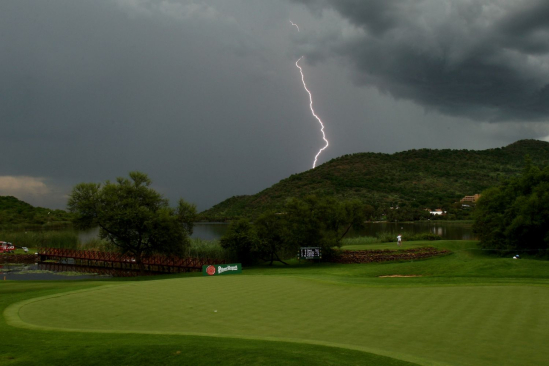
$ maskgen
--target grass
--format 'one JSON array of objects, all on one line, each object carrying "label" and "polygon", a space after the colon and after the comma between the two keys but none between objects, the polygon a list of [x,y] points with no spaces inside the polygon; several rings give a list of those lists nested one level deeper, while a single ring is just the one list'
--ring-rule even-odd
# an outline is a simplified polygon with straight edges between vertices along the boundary
[{"label": "grass", "polygon": [[[37,248],[46,247],[97,251],[108,252],[117,251],[116,247],[107,241],[99,238],[88,239],[84,243],[79,239],[77,231],[73,230],[22,231],[23,230],[0,230],[0,240],[10,242],[19,247],[27,247],[30,253],[36,252]],[[230,261],[234,259],[234,255],[221,247],[219,240],[204,240],[197,238],[191,238],[189,247],[187,250],[187,256],[202,258],[225,259]],[[16,248],[15,254],[25,254],[24,249]]]},{"label": "grass", "polygon": [[342,245],[344,246],[359,245],[365,245],[381,243],[382,242],[378,237],[362,236],[361,237],[347,238],[346,238],[342,240]]},{"label": "grass", "polygon": [[[247,339],[156,334],[145,334],[127,333],[123,335],[114,333],[98,333],[39,331],[9,326],[3,319],[0,323],[0,333],[3,339],[0,343],[0,365],[179,365],[183,364],[202,365],[220,364],[227,365],[264,365],[268,364],[287,365],[355,365],[409,366],[414,364],[378,355],[354,350],[288,342],[277,342]],[[4,309],[9,304],[38,296],[57,295],[104,285],[109,282],[85,281],[76,282],[49,282],[43,283],[11,282],[0,285],[0,309]]]},{"label": "grass", "polygon": [[[66,229],[62,230],[41,230],[35,231],[13,230],[0,230],[0,240],[10,242],[19,247],[28,247],[30,252],[34,253],[37,248],[44,247],[71,249],[106,251],[111,251],[115,250],[114,246],[104,240],[97,238],[89,239],[84,242],[80,240],[77,230],[71,229]],[[23,253],[22,249],[17,249],[15,253]]]},{"label": "grass", "polygon": [[222,248],[219,240],[205,240],[197,238],[191,238],[191,244],[188,250],[188,256],[193,257],[200,258],[223,259],[230,261],[235,260],[233,255],[226,249]]},{"label": "grass", "polygon": [[73,249],[77,249],[79,244],[77,232],[73,230],[59,230],[37,231],[26,231],[4,230],[0,232],[0,240],[10,242],[19,247],[37,248],[46,246],[51,247]]},{"label": "grass", "polygon": [[[408,365],[412,364],[433,365],[543,365],[549,356],[545,343],[549,336],[549,262],[529,259],[517,260],[489,256],[477,249],[474,241],[437,241],[433,242],[404,242],[404,248],[429,245],[452,250],[453,255],[421,261],[362,265],[317,264],[293,262],[290,266],[261,266],[245,269],[242,276],[201,277],[197,274],[151,277],[120,281],[36,282],[0,282],[0,310],[5,315],[0,321],[0,333],[6,341],[0,343],[0,364],[16,365],[35,364],[39,359],[41,364],[187,364],[200,365],[220,362],[231,365],[258,365],[262,364],[301,365]],[[383,244],[364,244],[368,248],[397,248],[395,243]],[[423,276],[412,278],[382,278],[378,276],[395,274]]]}]

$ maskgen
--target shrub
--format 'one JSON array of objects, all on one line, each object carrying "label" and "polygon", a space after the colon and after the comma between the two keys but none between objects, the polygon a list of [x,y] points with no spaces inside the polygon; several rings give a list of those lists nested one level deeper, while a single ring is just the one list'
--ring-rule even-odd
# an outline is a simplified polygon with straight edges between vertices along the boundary
[{"label": "shrub", "polygon": [[232,261],[236,259],[234,255],[231,251],[226,249],[222,247],[219,240],[205,240],[197,238],[192,238],[190,247],[188,249],[187,255],[191,257],[202,258],[221,259],[229,261]]},{"label": "shrub", "polygon": [[392,233],[380,233],[377,235],[377,239],[378,237],[380,243],[387,242],[396,242],[396,235]]},{"label": "shrub", "polygon": [[94,238],[90,240],[89,240],[85,243],[80,243],[79,245],[79,249],[84,250],[96,251],[103,252],[113,252],[117,251],[117,248],[111,243],[105,240],[98,238]]}]

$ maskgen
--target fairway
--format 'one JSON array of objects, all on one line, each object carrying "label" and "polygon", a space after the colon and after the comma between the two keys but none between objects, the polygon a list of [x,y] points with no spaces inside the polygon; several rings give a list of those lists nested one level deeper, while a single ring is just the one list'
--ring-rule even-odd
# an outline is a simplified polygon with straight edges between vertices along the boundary
[{"label": "fairway", "polygon": [[549,357],[546,341],[549,337],[549,287],[530,285],[501,286],[497,285],[414,286],[414,278],[405,286],[376,286],[331,282],[288,276],[246,275],[248,276],[200,277],[114,284],[83,291],[63,293],[11,305],[4,314],[11,325],[75,331],[205,335],[312,343],[357,349],[423,364],[471,365],[476,364],[505,364],[510,365],[543,364]]}]

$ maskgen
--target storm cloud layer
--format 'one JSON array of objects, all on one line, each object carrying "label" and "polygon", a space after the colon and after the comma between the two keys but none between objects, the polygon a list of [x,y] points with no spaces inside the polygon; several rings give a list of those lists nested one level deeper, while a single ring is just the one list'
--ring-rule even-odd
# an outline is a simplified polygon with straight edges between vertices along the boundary
[{"label": "storm cloud layer", "polygon": [[403,98],[449,115],[463,116],[480,121],[547,121],[549,114],[549,2],[541,0],[518,1],[490,0],[408,0],[396,1],[374,0],[295,0],[306,5],[316,14],[327,9],[334,10],[361,31],[351,33],[339,32],[327,33],[318,38],[313,48],[308,51],[308,56],[319,58],[336,55],[347,59],[355,70],[354,82],[364,85],[372,85],[398,98]]}]

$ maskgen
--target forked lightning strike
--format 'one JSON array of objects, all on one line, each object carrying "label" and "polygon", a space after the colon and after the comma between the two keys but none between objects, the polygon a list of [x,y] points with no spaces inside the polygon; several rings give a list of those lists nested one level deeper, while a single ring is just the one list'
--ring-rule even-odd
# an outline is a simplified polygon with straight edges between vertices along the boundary
[{"label": "forked lightning strike", "polygon": [[[323,139],[326,143],[324,147],[319,150],[315,157],[313,164],[313,170],[316,166],[317,160],[322,151],[326,149],[330,145],[326,137],[324,130],[324,125],[322,121],[315,112],[313,108],[313,104],[312,93],[308,89],[305,82],[302,68],[298,64],[303,57],[302,55],[295,63],[300,72],[303,85],[305,89],[309,95],[310,105],[310,109],[313,116],[317,119],[321,126],[321,131]],[[299,30],[298,26],[290,20],[290,23],[294,26]]]},{"label": "forked lightning strike", "polygon": [[322,151],[326,149],[329,145],[329,143],[327,139],[326,138],[324,130],[324,125],[322,121],[315,112],[313,108],[313,101],[311,92],[309,91],[307,87],[304,79],[304,75],[301,67],[300,67],[298,63],[303,57],[302,55],[296,62],[296,66],[299,68],[304,88],[307,92],[309,94],[310,104],[310,109],[313,116],[317,119],[321,126],[321,132],[323,136],[323,140],[327,143],[324,147],[319,150],[315,157],[313,164],[313,169],[314,167],[315,169],[317,160]]}]

